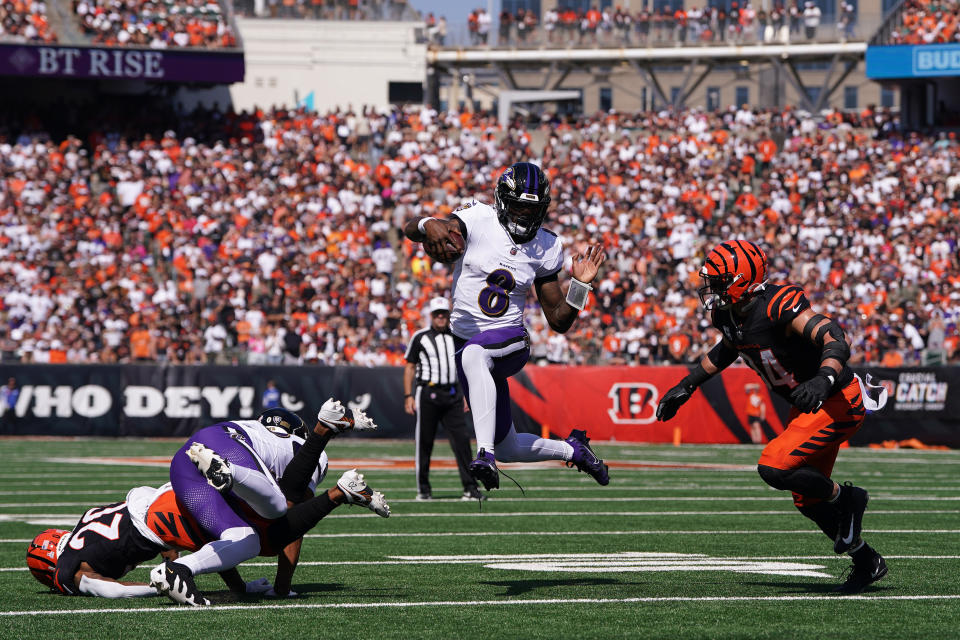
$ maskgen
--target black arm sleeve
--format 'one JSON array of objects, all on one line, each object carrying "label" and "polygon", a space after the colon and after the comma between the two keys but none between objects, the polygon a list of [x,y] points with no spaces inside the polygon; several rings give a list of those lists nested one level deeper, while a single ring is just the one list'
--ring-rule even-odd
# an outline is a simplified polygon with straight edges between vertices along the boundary
[{"label": "black arm sleeve", "polygon": [[312,477],[318,466],[320,457],[330,437],[329,435],[321,436],[311,432],[304,443],[295,454],[292,460],[286,467],[278,483],[284,495],[290,502],[297,503],[301,501]]},{"label": "black arm sleeve", "polygon": [[722,370],[733,364],[739,356],[739,352],[733,347],[729,345],[723,339],[707,353],[707,357],[710,361],[717,369]]}]

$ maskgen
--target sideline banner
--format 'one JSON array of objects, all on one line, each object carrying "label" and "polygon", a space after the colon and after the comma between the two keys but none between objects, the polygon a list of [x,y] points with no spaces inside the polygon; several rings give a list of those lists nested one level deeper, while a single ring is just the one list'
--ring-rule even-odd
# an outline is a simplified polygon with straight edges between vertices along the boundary
[{"label": "sideline banner", "polygon": [[404,437],[413,433],[414,419],[403,412],[402,368],[316,367],[277,366],[273,367],[119,365],[3,365],[0,369],[0,379],[15,378],[19,394],[12,416],[0,416],[0,432],[30,435],[80,435],[158,437],[188,435],[200,428],[220,421],[253,418],[263,409],[261,400],[268,381],[272,380],[281,394],[281,405],[299,413],[311,427],[320,406],[331,396],[366,411],[377,423],[383,437]]},{"label": "sideline banner", "polygon": [[[0,418],[0,433],[28,435],[185,436],[202,427],[223,420],[254,417],[263,409],[261,400],[268,381],[273,380],[281,394],[282,405],[301,414],[309,424],[324,401],[332,396],[366,411],[379,424],[378,437],[413,438],[414,418],[403,411],[402,368],[277,366],[32,365],[0,365],[0,384],[13,376],[20,394],[15,406]],[[733,366],[703,386],[668,424],[655,421],[656,402],[688,371],[685,367],[601,367],[529,366],[509,381],[517,430],[538,433],[546,426],[555,436],[564,437],[574,428],[586,428],[593,439],[645,442],[672,442],[676,426],[684,443],[750,443],[746,386],[760,381],[749,367]],[[852,440],[853,445],[915,438],[926,444],[960,447],[960,395],[954,389],[960,388],[960,367],[867,369],[889,392],[889,402],[882,411],[869,415],[864,426]],[[789,405],[760,385],[759,396],[766,406],[765,441],[782,432],[788,420]]]},{"label": "sideline banner", "polygon": [[225,84],[242,81],[244,77],[244,52],[238,48],[215,50],[193,49],[186,48],[158,49],[145,48],[18,44],[0,44],[0,75],[89,79],[98,80],[140,80],[152,82],[191,82]]}]

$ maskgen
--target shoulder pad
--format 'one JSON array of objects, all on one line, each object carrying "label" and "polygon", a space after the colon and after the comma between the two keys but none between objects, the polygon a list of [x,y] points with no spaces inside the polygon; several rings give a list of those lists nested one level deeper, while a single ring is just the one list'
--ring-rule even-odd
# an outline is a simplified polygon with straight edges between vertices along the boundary
[{"label": "shoulder pad", "polygon": [[796,285],[788,284],[786,285],[774,285],[773,290],[766,308],[766,314],[769,320],[777,324],[782,324],[790,322],[800,313],[811,306],[802,289]]},{"label": "shoulder pad", "polygon": [[474,199],[473,201],[465,202],[460,205],[452,211],[453,214],[470,208],[476,205],[477,203]]}]

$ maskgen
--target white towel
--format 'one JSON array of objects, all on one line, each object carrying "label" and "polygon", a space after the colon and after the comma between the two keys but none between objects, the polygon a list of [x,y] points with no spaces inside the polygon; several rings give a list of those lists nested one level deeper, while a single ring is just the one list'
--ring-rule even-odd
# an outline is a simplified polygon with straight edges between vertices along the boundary
[{"label": "white towel", "polygon": [[855,374],[861,390],[861,394],[865,408],[869,411],[879,411],[884,407],[888,399],[888,392],[886,388],[881,385],[875,384],[875,380],[870,374],[866,374],[866,382],[860,376]]}]

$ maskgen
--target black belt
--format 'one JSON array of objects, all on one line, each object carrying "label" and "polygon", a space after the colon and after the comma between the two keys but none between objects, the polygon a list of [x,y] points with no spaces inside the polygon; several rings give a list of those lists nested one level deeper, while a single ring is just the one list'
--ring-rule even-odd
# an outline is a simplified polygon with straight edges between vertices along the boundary
[{"label": "black belt", "polygon": [[432,391],[443,391],[452,393],[457,390],[457,385],[453,384],[440,384],[428,383],[420,382],[419,386]]}]

